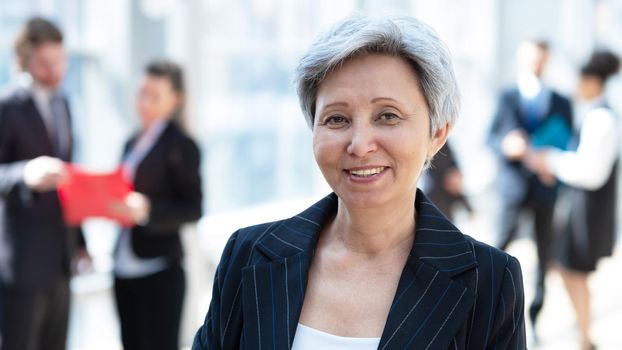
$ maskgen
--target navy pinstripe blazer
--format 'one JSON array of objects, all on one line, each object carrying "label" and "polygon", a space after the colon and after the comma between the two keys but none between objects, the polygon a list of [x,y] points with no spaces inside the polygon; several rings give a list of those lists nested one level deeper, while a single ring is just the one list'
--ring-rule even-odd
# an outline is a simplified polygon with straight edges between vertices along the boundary
[{"label": "navy pinstripe blazer", "polygon": [[[416,202],[416,236],[411,254],[403,270],[378,349],[525,349],[524,306],[522,278],[519,262],[507,254],[464,235],[443,216],[419,190]],[[227,243],[215,276],[212,301],[203,326],[198,330],[192,350],[241,349],[290,349],[292,344],[303,303],[309,268],[319,235],[325,223],[337,212],[337,197],[333,193],[300,214],[286,220],[249,227],[235,232]]]}]

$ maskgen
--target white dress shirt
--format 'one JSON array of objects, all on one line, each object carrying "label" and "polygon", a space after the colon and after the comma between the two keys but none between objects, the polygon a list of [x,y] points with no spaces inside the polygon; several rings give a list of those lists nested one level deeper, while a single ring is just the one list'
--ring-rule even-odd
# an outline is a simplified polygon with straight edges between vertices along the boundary
[{"label": "white dress shirt", "polygon": [[580,131],[580,141],[576,151],[552,151],[549,155],[547,161],[555,176],[563,182],[571,186],[589,190],[595,190],[603,186],[608,179],[618,156],[618,145],[619,132],[617,118],[610,109],[603,107],[603,96],[587,103],[579,108],[576,124]]}]

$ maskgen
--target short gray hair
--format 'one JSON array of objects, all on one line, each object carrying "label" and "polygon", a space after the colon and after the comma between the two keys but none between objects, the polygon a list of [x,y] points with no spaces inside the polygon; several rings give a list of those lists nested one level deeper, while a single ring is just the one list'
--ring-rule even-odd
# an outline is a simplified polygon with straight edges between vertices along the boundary
[{"label": "short gray hair", "polygon": [[294,78],[302,111],[309,126],[313,128],[317,94],[319,87],[329,73],[349,59],[374,54],[384,54],[403,58],[412,65],[419,79],[423,94],[426,99],[430,114],[431,134],[446,124],[453,124],[459,112],[459,93],[451,61],[449,50],[431,27],[411,17],[393,17],[375,20],[359,15],[354,15],[343,20],[319,36],[299,62]]}]

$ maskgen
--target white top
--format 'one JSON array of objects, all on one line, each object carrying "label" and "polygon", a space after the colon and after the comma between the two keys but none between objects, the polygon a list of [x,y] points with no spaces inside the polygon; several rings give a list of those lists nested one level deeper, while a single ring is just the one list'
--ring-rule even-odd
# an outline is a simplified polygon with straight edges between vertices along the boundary
[{"label": "white top", "polygon": [[[120,240],[115,257],[115,266],[114,271],[117,278],[139,278],[154,274],[167,268],[167,260],[163,257],[148,258],[148,259],[138,257],[133,250],[131,242],[131,231],[125,227],[120,234]],[[129,151],[123,162],[123,166],[124,176],[128,179],[133,181],[135,174],[137,168],[146,155],[153,147],[166,127],[166,122],[156,122],[141,134]]]},{"label": "white top", "polygon": [[602,105],[602,98],[598,98],[580,109],[583,113],[579,112],[577,122],[580,132],[580,141],[576,151],[554,151],[550,153],[548,160],[549,165],[556,177],[563,182],[574,187],[590,190],[595,190],[603,186],[609,177],[618,155],[618,141],[619,133],[616,118],[610,109],[596,106]]},{"label": "white top", "polygon": [[378,347],[380,342],[380,338],[369,338],[343,337],[320,331],[306,326],[300,323],[298,323],[292,347],[292,350],[316,350],[320,349],[325,350],[340,350],[344,349],[353,350],[376,350]]}]

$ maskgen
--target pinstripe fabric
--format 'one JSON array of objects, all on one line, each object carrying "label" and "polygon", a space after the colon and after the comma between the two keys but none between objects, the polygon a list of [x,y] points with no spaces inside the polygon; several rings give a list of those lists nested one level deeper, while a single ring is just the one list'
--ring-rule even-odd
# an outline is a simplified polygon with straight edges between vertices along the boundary
[{"label": "pinstripe fabric", "polygon": [[[525,349],[524,310],[522,277],[518,261],[505,253],[481,243],[461,233],[418,191],[415,205],[417,210],[417,225],[414,247],[402,273],[379,346],[381,350],[412,349]],[[198,330],[192,349],[290,349],[303,303],[309,268],[320,231],[337,210],[337,197],[332,193],[297,216],[281,221],[242,229],[233,234],[225,249],[215,277],[212,301],[204,325]]]}]

